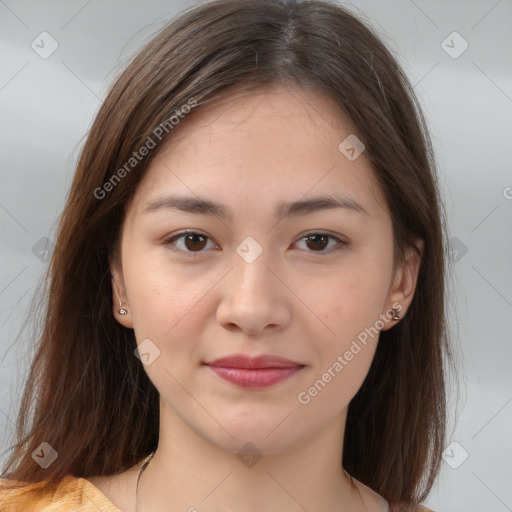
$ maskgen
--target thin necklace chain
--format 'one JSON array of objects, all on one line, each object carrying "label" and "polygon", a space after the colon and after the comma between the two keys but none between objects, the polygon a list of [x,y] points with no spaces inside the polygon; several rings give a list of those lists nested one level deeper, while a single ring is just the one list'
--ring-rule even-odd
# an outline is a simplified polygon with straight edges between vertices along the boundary
[{"label": "thin necklace chain", "polygon": [[[135,512],[139,512],[138,507],[138,495],[141,477],[142,474],[147,467],[150,461],[155,454],[155,452],[153,452],[145,458],[141,467],[138,474],[136,489],[136,497]],[[359,498],[362,499],[360,495],[359,490],[355,484],[352,477],[348,472],[343,469],[344,472],[348,478],[349,483],[352,494],[353,487],[355,487],[358,492]]]},{"label": "thin necklace chain", "polygon": [[152,458],[154,456],[155,452],[153,452],[145,458],[143,464],[142,464],[138,474],[136,489],[136,497],[135,512],[138,512],[138,495],[140,483],[141,476],[143,472],[147,467],[147,466]]}]

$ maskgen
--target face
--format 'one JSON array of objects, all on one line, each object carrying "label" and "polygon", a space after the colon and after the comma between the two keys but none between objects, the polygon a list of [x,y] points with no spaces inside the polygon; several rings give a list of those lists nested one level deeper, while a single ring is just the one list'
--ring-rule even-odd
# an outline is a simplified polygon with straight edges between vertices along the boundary
[{"label": "face", "polygon": [[[117,321],[132,329],[146,361],[144,368],[161,396],[161,418],[173,418],[195,433],[232,452],[249,441],[266,453],[278,452],[315,436],[330,425],[343,426],[347,407],[366,377],[378,342],[378,331],[394,327],[389,310],[398,306],[402,318],[413,297],[419,263],[411,250],[405,267],[393,270],[393,233],[390,215],[364,152],[354,160],[337,148],[355,129],[328,97],[302,89],[277,86],[263,91],[240,94],[190,112],[145,175],[128,206],[122,230],[120,261],[112,265],[114,284],[128,313],[120,316],[117,295],[113,303]],[[232,354],[277,356],[291,361],[292,369],[256,370],[214,369],[209,363]],[[211,205],[202,208],[170,200],[171,195],[192,200],[202,199],[224,205],[215,211]],[[331,199],[329,208],[318,198]]]}]

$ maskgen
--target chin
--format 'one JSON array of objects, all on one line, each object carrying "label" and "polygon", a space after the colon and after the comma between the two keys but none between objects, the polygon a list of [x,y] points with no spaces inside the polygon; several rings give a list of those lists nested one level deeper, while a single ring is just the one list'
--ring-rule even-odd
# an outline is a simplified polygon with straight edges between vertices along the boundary
[{"label": "chin", "polygon": [[306,438],[307,434],[304,432],[297,431],[292,422],[279,425],[283,418],[269,418],[266,422],[261,418],[256,418],[250,423],[231,425],[227,422],[222,423],[233,438],[223,429],[219,428],[214,436],[211,431],[205,436],[215,445],[224,450],[240,456],[253,453],[260,456],[277,454],[285,452],[291,449]]}]

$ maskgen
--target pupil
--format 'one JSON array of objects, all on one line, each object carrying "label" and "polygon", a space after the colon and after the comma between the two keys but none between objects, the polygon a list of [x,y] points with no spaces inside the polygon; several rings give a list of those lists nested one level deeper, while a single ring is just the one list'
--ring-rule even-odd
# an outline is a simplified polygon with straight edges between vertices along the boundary
[{"label": "pupil", "polygon": [[204,239],[203,241],[203,245],[200,247],[190,247],[190,245],[188,242],[192,241],[192,244],[197,243],[192,239],[199,238],[206,238],[202,235],[198,234],[194,234],[190,235],[187,235],[186,240],[186,245],[187,249],[202,249],[204,246]]},{"label": "pupil", "polygon": [[326,247],[327,243],[327,238],[329,238],[325,235],[312,235],[307,238],[309,242],[310,241],[314,240],[314,243],[317,243],[319,238],[321,238],[323,239],[325,243],[321,244],[320,250]]}]

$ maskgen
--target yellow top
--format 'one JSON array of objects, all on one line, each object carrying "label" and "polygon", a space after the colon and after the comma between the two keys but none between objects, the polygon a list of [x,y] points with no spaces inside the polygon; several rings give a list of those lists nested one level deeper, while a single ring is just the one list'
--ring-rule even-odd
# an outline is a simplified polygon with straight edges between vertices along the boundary
[{"label": "yellow top", "polygon": [[[0,477],[0,512],[123,512],[110,501],[101,491],[85,478],[79,478],[69,475],[61,481],[54,494],[44,494],[38,498],[31,492],[44,487],[45,482],[30,484],[15,490],[7,490],[2,488],[7,479]],[[419,505],[418,512],[434,512],[427,508]]]},{"label": "yellow top", "polygon": [[44,487],[45,482],[30,484],[15,490],[8,490],[3,488],[3,483],[9,480],[0,477],[0,512],[123,512],[112,503],[101,491],[85,478],[79,478],[69,475],[61,481],[54,494],[43,494],[39,497],[30,492]]}]

